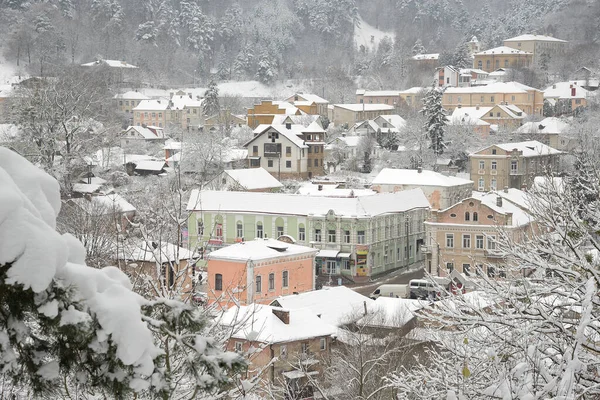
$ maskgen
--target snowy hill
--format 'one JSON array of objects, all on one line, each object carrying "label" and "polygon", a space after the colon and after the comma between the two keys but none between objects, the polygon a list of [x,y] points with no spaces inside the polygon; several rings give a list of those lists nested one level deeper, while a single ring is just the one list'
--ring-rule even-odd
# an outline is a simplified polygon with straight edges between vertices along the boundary
[{"label": "snowy hill", "polygon": [[383,38],[383,37],[387,36],[394,40],[395,36],[393,32],[388,32],[382,31],[372,26],[367,23],[359,16],[354,28],[354,40],[356,45],[360,51],[361,46],[364,46],[366,50],[372,51],[376,50],[379,43]]}]

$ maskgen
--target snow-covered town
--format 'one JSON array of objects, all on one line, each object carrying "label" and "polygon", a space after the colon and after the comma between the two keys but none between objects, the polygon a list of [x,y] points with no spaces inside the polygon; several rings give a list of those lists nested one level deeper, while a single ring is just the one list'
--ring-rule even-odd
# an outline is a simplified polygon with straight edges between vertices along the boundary
[{"label": "snow-covered town", "polygon": [[445,400],[600,400],[600,2],[591,0],[254,0],[250,1],[0,0],[0,400],[46,399]]}]

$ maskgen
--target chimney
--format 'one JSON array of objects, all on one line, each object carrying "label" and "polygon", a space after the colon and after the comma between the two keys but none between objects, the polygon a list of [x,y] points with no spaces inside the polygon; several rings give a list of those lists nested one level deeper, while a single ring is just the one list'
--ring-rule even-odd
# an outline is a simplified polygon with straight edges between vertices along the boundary
[{"label": "chimney", "polygon": [[576,88],[571,86],[571,95],[573,98],[576,94]]},{"label": "chimney", "polygon": [[496,200],[496,204],[498,207],[502,207],[503,203],[503,200],[501,196],[498,196]]},{"label": "chimney", "polygon": [[422,168],[420,165],[417,169],[418,174],[419,173],[422,173]]},{"label": "chimney", "polygon": [[556,89],[556,84],[553,84],[552,88],[555,89]]},{"label": "chimney", "polygon": [[460,104],[459,103],[457,107],[458,109],[462,108],[462,105]]},{"label": "chimney", "polygon": [[365,317],[368,313],[367,309],[367,305],[366,301],[363,301],[364,313]]},{"label": "chimney", "polygon": [[504,186],[504,191],[503,189],[504,193],[508,193],[508,186]]},{"label": "chimney", "polygon": [[188,96],[191,100],[193,98],[192,95],[192,93],[188,93]]},{"label": "chimney", "polygon": [[323,190],[323,186],[324,185],[320,184],[318,186],[318,191],[322,191]]},{"label": "chimney", "polygon": [[570,88],[572,89],[573,88],[573,84],[570,84]]},{"label": "chimney", "polygon": [[284,324],[289,325],[289,311],[280,309],[276,309],[274,307],[272,310],[273,314],[277,316]]}]

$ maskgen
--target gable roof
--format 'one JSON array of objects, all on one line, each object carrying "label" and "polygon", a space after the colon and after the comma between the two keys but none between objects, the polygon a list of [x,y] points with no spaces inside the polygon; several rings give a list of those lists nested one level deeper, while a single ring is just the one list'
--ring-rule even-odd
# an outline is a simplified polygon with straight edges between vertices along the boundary
[{"label": "gable roof", "polygon": [[208,260],[214,259],[236,261],[247,261],[251,260],[256,261],[292,256],[305,255],[317,255],[318,249],[300,245],[287,243],[272,238],[264,239],[258,238],[254,240],[233,244],[222,248],[212,252],[207,256]]},{"label": "gable roof", "polygon": [[320,290],[316,290],[287,296],[280,296],[270,304],[292,310],[297,309],[306,308],[310,310],[319,317],[324,322],[333,326],[339,327],[356,319],[364,315],[364,309],[365,305],[368,307],[373,304],[373,300],[345,286],[338,286],[334,287],[324,287]]},{"label": "gable roof", "polygon": [[357,323],[358,325],[374,327],[389,328],[398,328],[402,327],[415,317],[414,312],[430,304],[429,302],[420,300],[405,299],[399,298],[379,297],[368,307],[369,315],[362,317]]},{"label": "gable roof", "polygon": [[384,111],[393,110],[395,106],[385,104],[361,103],[353,103],[349,104],[334,104],[334,107],[336,107],[348,110],[355,112],[366,111]]},{"label": "gable roof", "polygon": [[508,152],[510,152],[514,150],[521,151],[523,157],[533,157],[543,155],[547,155],[562,154],[562,152],[544,144],[538,141],[532,140],[533,141],[514,142],[504,143],[487,146],[475,152],[470,154],[470,156],[477,155],[490,148],[495,146],[500,148]]},{"label": "gable roof", "polygon": [[309,102],[313,102],[317,104],[328,104],[329,102],[330,101],[324,99],[319,96],[314,94],[302,93],[298,93],[290,97],[292,99],[296,96],[297,96],[304,99]]},{"label": "gable roof", "polygon": [[126,91],[128,92],[116,94],[114,97],[115,99],[132,100],[130,99],[137,100],[147,100],[151,98],[147,96],[140,92],[136,91]]},{"label": "gable roof", "polygon": [[[393,115],[382,115],[378,116],[375,120],[376,122],[379,118],[384,120],[398,130],[402,128],[406,125],[406,120],[399,115],[395,114],[391,114]],[[382,128],[383,130],[383,125]]]},{"label": "gable roof", "polygon": [[[265,343],[281,343],[292,342],[311,338],[334,335],[336,331],[335,327],[327,324],[307,308],[288,310],[279,307],[257,304],[252,304],[247,306],[235,306],[226,311],[221,318],[220,324],[233,328],[232,338]],[[284,323],[273,311],[289,312],[289,324]]]},{"label": "gable roof", "polygon": [[106,65],[112,68],[136,69],[138,68],[138,67],[128,63],[124,61],[116,60],[107,60],[103,59],[101,60],[97,60],[89,63],[81,64],[81,66],[88,67],[90,67],[102,65]]},{"label": "gable roof", "polygon": [[[549,87],[545,89],[543,93],[545,98],[573,99],[583,98],[587,98],[588,94],[588,90],[582,87],[577,85],[574,81],[569,81],[565,82],[558,82]],[[572,94],[573,90],[571,89],[575,89],[575,95]]]},{"label": "gable roof", "polygon": [[308,148],[303,139],[300,137],[303,133],[304,126],[296,124],[292,124],[289,129],[284,125],[264,124],[260,124],[255,128],[254,133],[254,137],[247,142],[242,145],[247,148],[251,143],[262,135],[266,132],[270,130],[274,130],[286,138],[295,145],[300,148]]},{"label": "gable roof", "polygon": [[139,161],[135,161],[135,170],[158,171],[160,171],[165,168],[166,164],[163,160],[158,161],[148,160],[141,160]]},{"label": "gable roof", "polygon": [[[126,134],[133,130],[134,131],[140,136],[145,139],[151,140],[154,139],[164,139],[164,136],[162,128],[157,129],[156,132],[152,130],[147,127],[137,126],[130,126],[123,132]],[[160,131],[160,136],[155,133],[159,133]]]},{"label": "gable roof", "polygon": [[538,122],[527,122],[517,129],[515,133],[537,133],[541,134],[554,133],[561,133],[567,130],[570,126],[565,121],[559,118],[555,117],[548,117]]},{"label": "gable roof", "polygon": [[439,53],[431,53],[427,54],[419,54],[412,57],[413,60],[419,60],[417,61],[426,60],[435,60],[439,59]]},{"label": "gable roof", "polygon": [[525,93],[532,90],[538,91],[540,90],[515,82],[496,82],[491,84],[482,86],[462,87],[450,87],[446,89],[444,93],[452,94],[473,93]]},{"label": "gable roof", "polygon": [[428,170],[422,170],[422,172],[412,169],[401,169],[385,168],[372,180],[372,185],[401,185],[424,186],[438,186],[447,187],[461,185],[472,184],[472,181],[452,176],[447,176],[437,172]]},{"label": "gable roof", "polygon": [[331,210],[338,216],[364,218],[391,213],[403,212],[418,208],[430,208],[429,202],[420,188],[411,190],[350,198],[338,198],[306,196],[293,194],[249,192],[213,191],[194,189],[190,195],[187,207],[188,211],[227,212],[244,212],[260,214],[273,214],[307,216],[312,215],[327,215]]},{"label": "gable roof", "polygon": [[162,111],[167,110],[169,104],[168,100],[162,99],[155,100],[154,98],[149,100],[142,100],[132,111]]},{"label": "gable roof", "polygon": [[173,95],[170,100],[171,101],[170,108],[176,110],[181,110],[187,107],[201,107],[205,99],[199,99],[201,100],[191,98],[187,95]]},{"label": "gable roof", "polygon": [[280,182],[262,167],[259,168],[224,170],[223,173],[229,176],[246,190],[264,189],[273,188],[278,188],[284,185]]}]

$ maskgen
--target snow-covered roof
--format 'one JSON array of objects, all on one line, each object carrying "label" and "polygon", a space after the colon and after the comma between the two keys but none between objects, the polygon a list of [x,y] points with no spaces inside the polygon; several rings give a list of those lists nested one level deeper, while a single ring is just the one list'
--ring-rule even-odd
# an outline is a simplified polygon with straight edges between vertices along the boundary
[{"label": "snow-covered roof", "polygon": [[301,185],[296,193],[301,195],[329,197],[347,197],[368,196],[378,194],[374,191],[369,189],[341,189],[336,187],[339,185],[320,185],[309,182],[306,182]]},{"label": "snow-covered roof", "polygon": [[228,175],[246,190],[250,190],[274,188],[278,188],[284,185],[280,182],[262,167],[260,168],[240,169],[226,170],[222,173]]},{"label": "snow-covered roof", "polygon": [[148,100],[151,98],[138,91],[126,91],[128,92],[116,94],[114,97],[115,99],[132,100]]},{"label": "snow-covered roof", "polygon": [[161,171],[165,166],[165,161],[164,161],[140,160],[142,161],[136,161],[135,164],[135,168],[136,170],[157,171]]},{"label": "snow-covered roof", "polygon": [[200,100],[191,98],[187,95],[173,95],[170,100],[171,102],[170,108],[176,110],[181,110],[187,107],[202,107],[203,101],[205,100],[201,99]]},{"label": "snow-covered roof", "polygon": [[142,100],[137,106],[133,108],[133,111],[163,111],[167,109],[169,105],[168,100],[162,99],[156,100]]},{"label": "snow-covered roof", "polygon": [[453,124],[457,124],[478,125],[481,120],[482,117],[486,116],[493,107],[482,107],[478,106],[472,107],[466,107],[462,106],[454,109],[449,119]]},{"label": "snow-covered roof", "polygon": [[584,99],[588,97],[588,90],[582,87],[578,86],[572,81],[568,81],[566,82],[559,82],[552,85],[545,89],[543,93],[545,98],[573,99]]},{"label": "snow-covered roof", "polygon": [[[529,224],[535,219],[521,207],[514,203],[504,196],[511,197],[511,196],[516,200],[518,200],[516,195],[514,193],[510,194],[504,193],[502,191],[484,192],[473,191],[473,198],[477,199],[497,213],[505,215],[508,213],[512,213],[512,227],[517,227]],[[503,201],[501,206],[497,206],[497,198],[499,197],[506,198],[507,201]]]},{"label": "snow-covered roof", "polygon": [[539,90],[516,82],[496,82],[491,84],[483,86],[461,87],[450,87],[446,89],[444,93],[451,94],[484,93],[525,93],[531,90]]},{"label": "snow-covered roof", "polygon": [[365,97],[390,97],[399,96],[401,91],[399,90],[371,90],[357,89],[356,93],[357,95],[361,95]]},{"label": "snow-covered roof", "polygon": [[[140,136],[144,139],[150,140],[159,139],[164,139],[164,136],[162,128],[155,129],[155,131],[152,130],[147,127],[137,126],[129,126],[125,131],[125,135],[129,135],[130,131],[134,131]],[[156,131],[159,135],[154,132]]]},{"label": "snow-covered roof", "polygon": [[259,238],[254,240],[233,244],[212,252],[207,256],[209,260],[214,259],[233,261],[247,261],[251,260],[256,261],[260,260],[277,259],[284,257],[304,255],[317,255],[318,249],[300,245],[287,243],[271,238],[266,239]]},{"label": "snow-covered roof", "polygon": [[515,54],[528,55],[532,55],[532,53],[520,50],[505,46],[501,46],[495,48],[489,49],[481,52],[475,53],[476,56],[479,55],[505,54]]},{"label": "snow-covered roof", "polygon": [[472,68],[463,68],[465,69],[460,69],[460,73],[475,73],[479,75],[488,75],[489,73],[480,69]]},{"label": "snow-covered roof", "polygon": [[435,60],[439,59],[439,53],[430,53],[428,54],[419,54],[412,57],[413,60]]},{"label": "snow-covered roof", "polygon": [[472,181],[452,176],[447,176],[437,172],[428,170],[422,170],[420,173],[418,170],[410,169],[401,169],[385,168],[372,180],[372,185],[401,185],[424,186],[437,186],[448,187],[462,185],[472,184]]},{"label": "snow-covered roof", "polygon": [[[83,210],[89,213],[107,215],[115,213],[124,213],[135,212],[137,209],[121,196],[115,193],[93,197],[89,200],[84,198],[78,198],[70,199],[69,201],[78,206]],[[100,187],[100,185],[86,185],[89,186],[96,186]],[[78,192],[82,192],[81,190],[77,190]]]},{"label": "snow-covered roof", "polygon": [[368,308],[368,315],[357,321],[357,325],[386,328],[400,328],[407,324],[410,320],[414,318],[414,312],[430,304],[427,301],[384,297],[378,297]]},{"label": "snow-covered roof", "polygon": [[523,35],[522,35],[507,39],[504,40],[504,42],[508,42],[529,41],[535,40],[540,41],[549,41],[566,43],[567,41],[555,38],[550,36],[531,34],[525,34]]},{"label": "snow-covered roof", "polygon": [[319,104],[328,104],[329,102],[330,101],[326,100],[319,96],[314,94],[304,93],[298,93],[294,95],[304,99],[309,102]]},{"label": "snow-covered roof", "polygon": [[534,140],[532,141],[516,142],[504,143],[494,145],[506,151],[511,151],[515,149],[522,152],[522,157],[533,157],[542,155],[546,155],[561,154],[560,151],[555,149],[540,142]]},{"label": "snow-covered roof", "polygon": [[97,184],[79,183],[75,183],[74,185],[73,183],[72,191],[76,193],[80,193],[89,194],[99,191],[102,186],[102,184]]},{"label": "snow-covered roof", "polygon": [[359,142],[361,141],[359,140],[365,136],[340,136],[342,137],[338,137],[331,142],[328,146],[332,145],[335,141],[340,141],[344,143],[347,147],[357,147]]},{"label": "snow-covered roof", "polygon": [[515,133],[537,133],[541,134],[554,133],[561,133],[567,130],[570,126],[564,120],[556,117],[548,117],[538,122],[527,122],[517,129]]},{"label": "snow-covered roof", "polygon": [[194,189],[191,194],[188,203],[187,209],[201,211],[294,215],[304,216],[313,215],[326,215],[331,210],[338,216],[362,218],[391,213],[402,212],[417,208],[429,208],[429,203],[422,190],[418,188],[404,191],[351,198],[336,198],[305,196],[293,194],[219,191],[201,191]]},{"label": "snow-covered roof", "polygon": [[354,103],[350,104],[334,104],[334,107],[342,108],[348,110],[355,112],[366,111],[386,111],[393,110],[395,106],[385,104],[359,103]]},{"label": "snow-covered roof", "polygon": [[[317,337],[330,336],[336,334],[336,328],[324,322],[313,312],[307,308],[288,310],[279,307],[257,304],[253,304],[246,306],[235,306],[226,311],[220,320],[220,324],[233,328],[231,337],[235,339],[241,339],[263,343],[282,343],[298,341]],[[289,313],[289,323],[284,323],[274,312]]]},{"label": "snow-covered roof", "polygon": [[246,149],[232,148],[226,148],[222,154],[221,155],[221,160],[223,163],[227,163],[241,160],[246,159],[248,155],[248,150]]},{"label": "snow-covered roof", "polygon": [[244,146],[247,146],[258,137],[263,134],[268,130],[272,128],[285,137],[298,147],[301,148],[306,148],[308,147],[300,136],[304,134],[303,133],[305,128],[303,125],[291,124],[290,129],[285,125],[261,124],[255,128],[254,133],[254,137],[244,144]]},{"label": "snow-covered roof", "polygon": [[182,144],[182,142],[174,141],[170,140],[172,141],[168,141],[164,146],[163,149],[168,150],[181,150]]},{"label": "snow-covered roof", "polygon": [[88,183],[88,179],[90,184],[104,185],[107,181],[105,179],[98,177],[90,177],[89,179],[87,178],[82,178],[78,181],[81,183]]},{"label": "snow-covered roof", "polygon": [[324,322],[333,326],[339,327],[355,320],[364,315],[364,311],[365,303],[369,308],[375,301],[345,286],[338,286],[334,287],[323,287],[323,289],[286,296],[280,296],[270,304],[275,305],[291,310],[308,308]]},{"label": "snow-covered roof", "polygon": [[116,60],[106,60],[102,59],[104,60],[97,60],[89,63],[81,64],[81,66],[88,67],[97,66],[102,64],[107,65],[112,68],[117,68],[134,69],[138,68],[138,67],[128,63],[124,61]]},{"label": "snow-covered roof", "polygon": [[272,125],[285,125],[286,121],[291,121],[292,124],[303,125],[307,126],[319,120],[320,116],[318,115],[312,115],[308,114],[302,115],[294,115],[278,114],[273,115]]},{"label": "snow-covered roof", "polygon": [[172,262],[176,262],[180,260],[188,260],[193,258],[194,253],[186,249],[167,242],[162,242],[142,241],[134,244],[125,244],[123,248],[119,250],[119,259],[124,260],[147,262],[156,262],[161,263]]},{"label": "snow-covered roof", "polygon": [[[403,128],[406,124],[406,120],[400,116],[396,114],[391,114],[393,115],[383,115],[376,117],[376,122],[379,118],[384,119],[387,123],[391,124],[394,128],[399,129]],[[383,127],[382,127],[382,129],[387,129]]]}]

